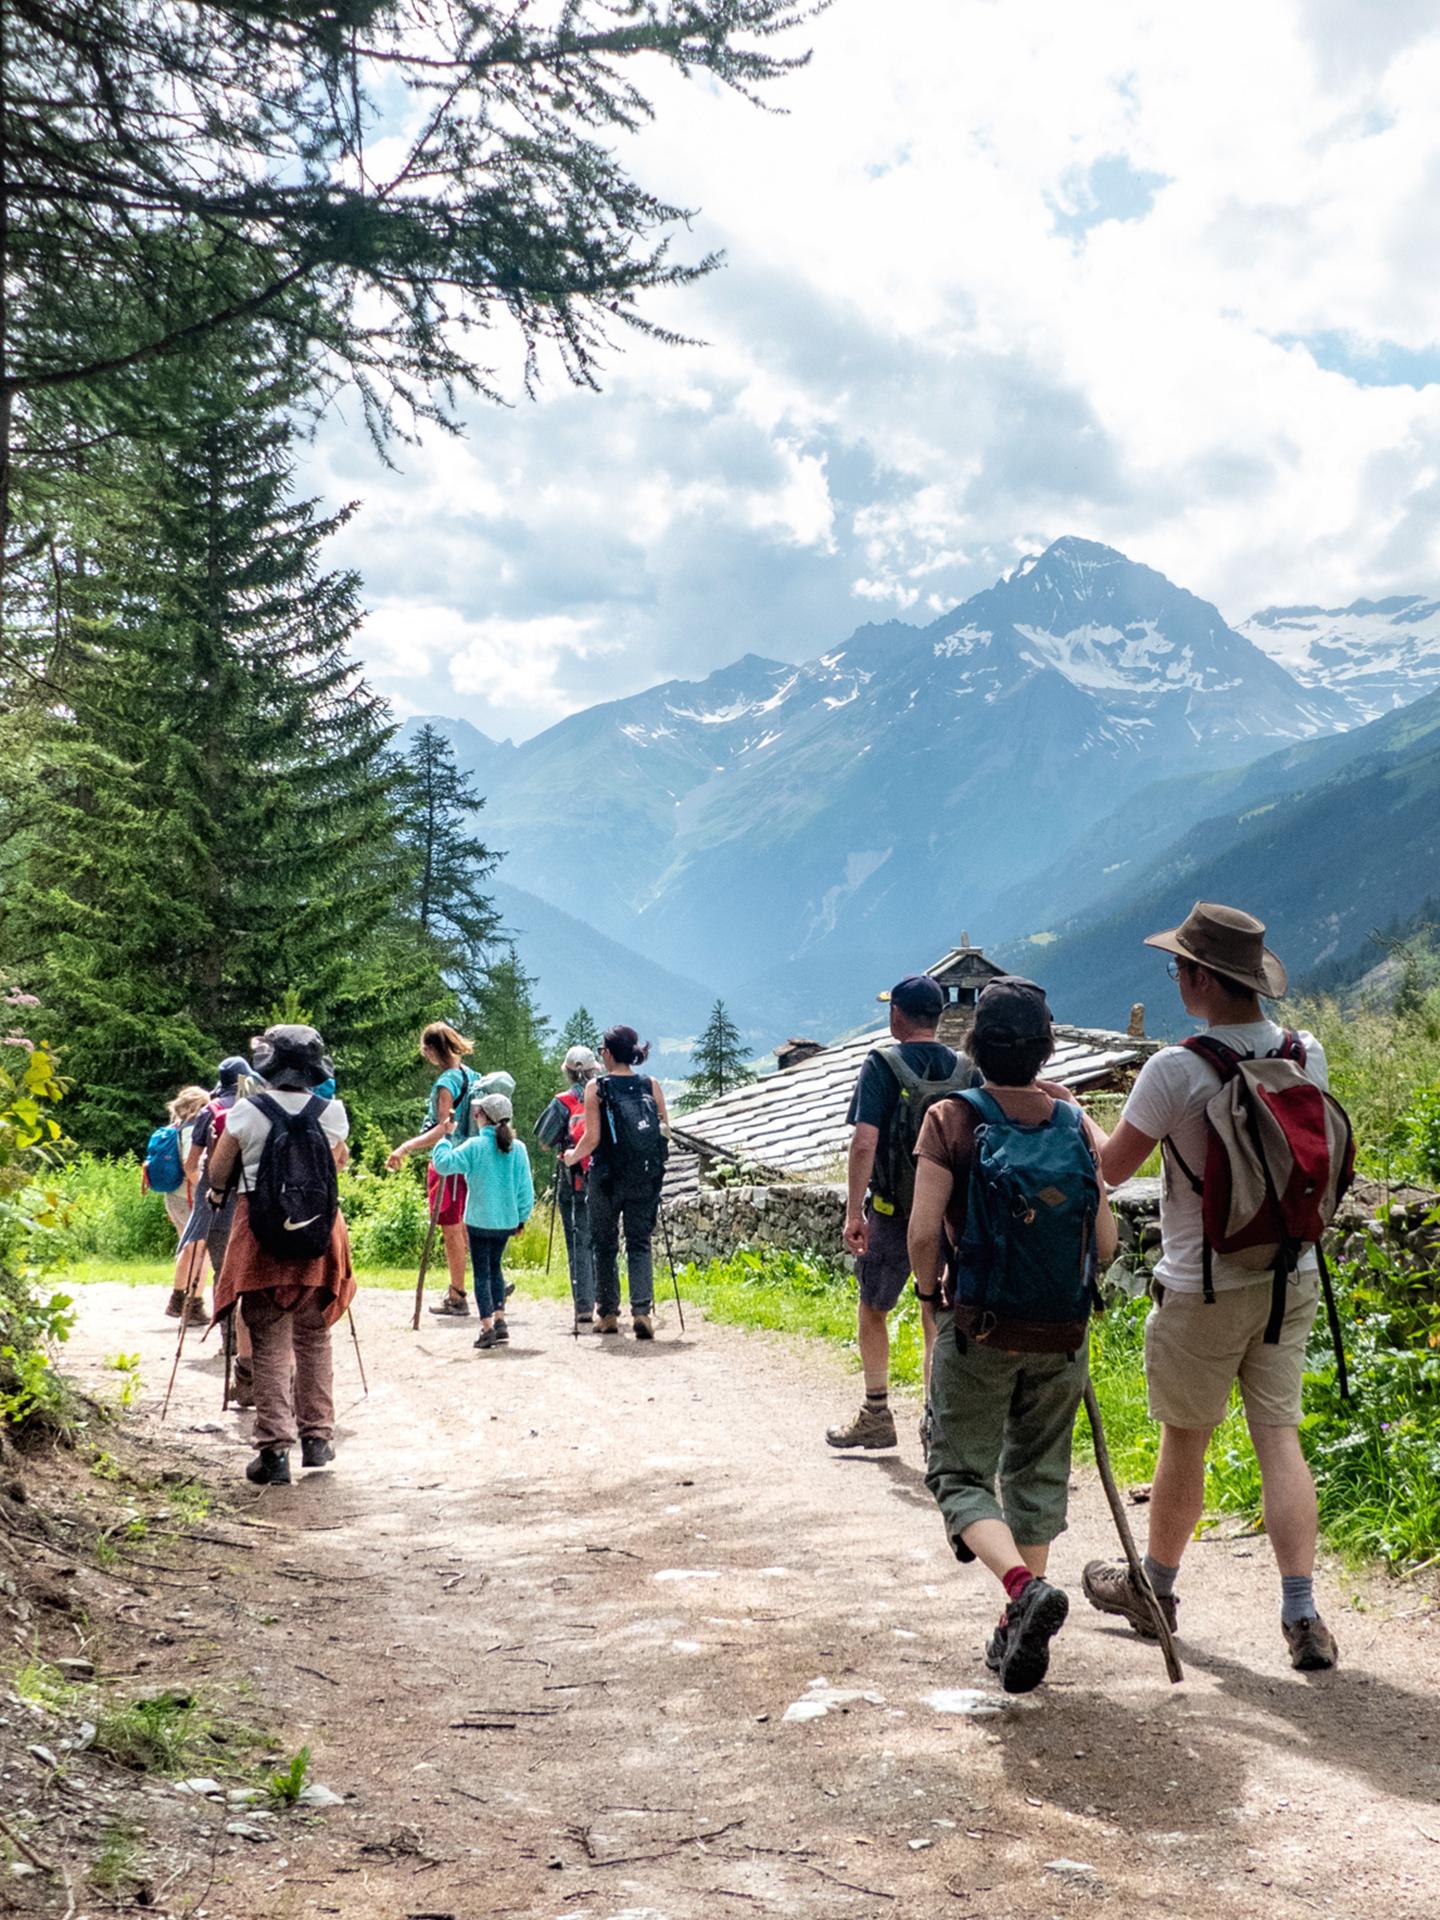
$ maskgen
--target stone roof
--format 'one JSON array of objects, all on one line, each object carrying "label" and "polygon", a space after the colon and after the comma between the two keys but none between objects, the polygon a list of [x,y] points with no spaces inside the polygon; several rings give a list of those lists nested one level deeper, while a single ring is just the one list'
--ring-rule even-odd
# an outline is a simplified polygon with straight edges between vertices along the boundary
[{"label": "stone roof", "polygon": [[[829,1047],[786,1071],[762,1077],[684,1115],[678,1124],[686,1137],[684,1144],[790,1174],[812,1174],[828,1167],[847,1152],[851,1130],[845,1119],[858,1073],[869,1050],[891,1039],[886,1027]],[[1056,1025],[1056,1050],[1044,1073],[1076,1090],[1104,1084],[1120,1069],[1137,1065],[1157,1043],[1135,1042],[1123,1035]]]}]

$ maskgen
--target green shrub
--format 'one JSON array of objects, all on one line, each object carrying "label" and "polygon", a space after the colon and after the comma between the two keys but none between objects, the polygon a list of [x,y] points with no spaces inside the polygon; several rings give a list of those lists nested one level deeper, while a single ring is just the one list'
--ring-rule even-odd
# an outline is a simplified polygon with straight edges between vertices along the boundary
[{"label": "green shrub", "polygon": [[353,1257],[358,1268],[417,1264],[428,1225],[424,1184],[405,1172],[392,1175],[347,1170],[340,1177],[340,1200],[350,1234]]},{"label": "green shrub", "polygon": [[112,1260],[173,1258],[178,1240],[160,1194],[141,1190],[139,1162],[82,1153],[60,1172],[55,1185],[59,1196],[58,1218],[47,1240],[47,1254],[56,1265],[96,1256]]},{"label": "green shrub", "polygon": [[1422,1183],[1433,1185],[1440,1184],[1440,1088],[1430,1088],[1420,1093],[1402,1117],[1406,1159]]},{"label": "green shrub", "polygon": [[1416,1105],[1440,1087],[1440,991],[1432,990],[1410,1005],[1392,1012],[1349,1007],[1327,998],[1287,1003],[1278,1016],[1290,1025],[1306,1027],[1317,1035],[1326,1051],[1332,1089],[1348,1110],[1355,1130],[1360,1170],[1377,1179],[1394,1182],[1424,1177],[1414,1164],[1409,1118]]}]

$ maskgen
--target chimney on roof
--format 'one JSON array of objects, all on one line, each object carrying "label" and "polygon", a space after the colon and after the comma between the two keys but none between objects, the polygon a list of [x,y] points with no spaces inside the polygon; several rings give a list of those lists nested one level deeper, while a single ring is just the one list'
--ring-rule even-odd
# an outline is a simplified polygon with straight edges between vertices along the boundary
[{"label": "chimney on roof", "polygon": [[774,1050],[780,1073],[790,1070],[824,1050],[823,1043],[804,1037],[792,1037]]},{"label": "chimney on roof", "polygon": [[990,980],[1001,976],[1005,970],[989,960],[980,948],[971,945],[968,932],[962,932],[960,944],[926,972],[942,987],[946,1001],[939,1024],[938,1037],[942,1042],[962,1050],[967,1042],[979,993]]}]

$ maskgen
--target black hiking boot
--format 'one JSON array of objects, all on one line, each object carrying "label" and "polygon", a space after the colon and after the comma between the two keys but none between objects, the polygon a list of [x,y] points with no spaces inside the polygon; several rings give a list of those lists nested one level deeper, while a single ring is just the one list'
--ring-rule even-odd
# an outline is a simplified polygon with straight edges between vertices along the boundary
[{"label": "black hiking boot", "polygon": [[301,1436],[301,1463],[303,1468],[311,1469],[325,1466],[334,1461],[336,1455],[334,1445],[328,1440],[319,1436]]},{"label": "black hiking boot", "polygon": [[986,1665],[999,1676],[1002,1689],[1008,1693],[1030,1692],[1043,1680],[1048,1669],[1051,1639],[1064,1623],[1069,1609],[1068,1595],[1037,1575],[1025,1587],[1017,1600],[1009,1603],[986,1648]]},{"label": "black hiking boot", "polygon": [[647,1342],[653,1341],[655,1337],[655,1322],[653,1314],[648,1311],[633,1313],[632,1322],[633,1333],[636,1341]]},{"label": "black hiking boot", "polygon": [[246,1477],[251,1483],[259,1485],[291,1485],[291,1478],[288,1448],[262,1448],[254,1459],[246,1467]]},{"label": "black hiking boot", "polygon": [[507,1324],[503,1317],[497,1317],[493,1323],[491,1331],[494,1345],[509,1344],[510,1337]]},{"label": "black hiking boot", "polygon": [[482,1329],[473,1344],[474,1348],[478,1350],[489,1350],[497,1344],[493,1328]]}]

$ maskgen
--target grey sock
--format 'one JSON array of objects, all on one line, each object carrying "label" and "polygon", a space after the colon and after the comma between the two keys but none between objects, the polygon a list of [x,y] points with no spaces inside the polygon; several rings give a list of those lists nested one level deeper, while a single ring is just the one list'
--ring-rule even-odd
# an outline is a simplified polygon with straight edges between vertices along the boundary
[{"label": "grey sock", "polygon": [[1317,1618],[1313,1589],[1313,1575],[1291,1575],[1282,1577],[1282,1624],[1292,1625],[1304,1620]]},{"label": "grey sock", "polygon": [[1143,1561],[1144,1570],[1157,1597],[1164,1597],[1173,1595],[1180,1567],[1164,1565],[1155,1560],[1147,1552]]}]

